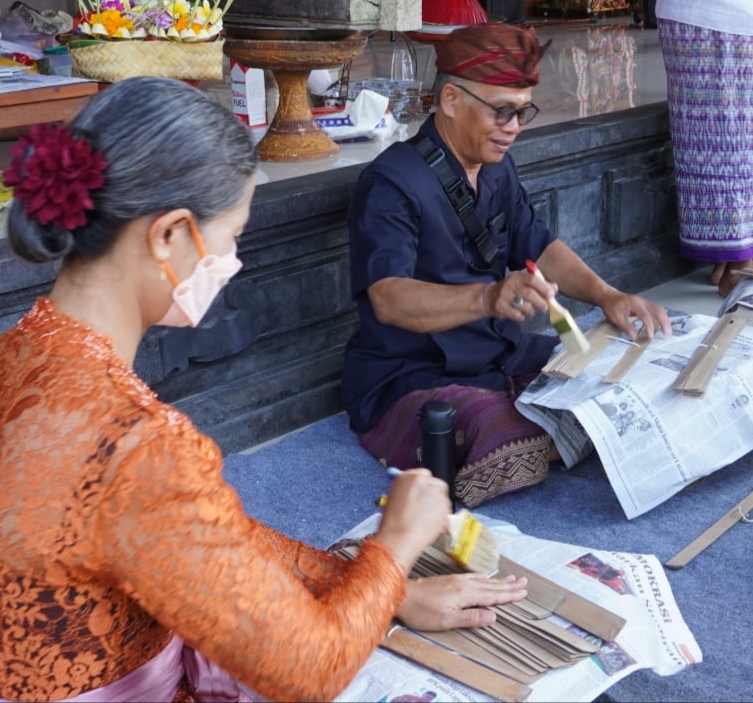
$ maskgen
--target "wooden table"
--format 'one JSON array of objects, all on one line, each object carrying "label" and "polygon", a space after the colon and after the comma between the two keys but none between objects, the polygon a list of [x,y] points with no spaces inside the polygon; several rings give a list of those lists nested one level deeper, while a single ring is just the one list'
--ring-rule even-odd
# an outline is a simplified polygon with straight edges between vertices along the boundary
[{"label": "wooden table", "polygon": [[0,93],[0,140],[14,139],[29,125],[48,122],[70,121],[93,94],[99,91],[99,82],[91,81],[28,89],[4,93]]}]

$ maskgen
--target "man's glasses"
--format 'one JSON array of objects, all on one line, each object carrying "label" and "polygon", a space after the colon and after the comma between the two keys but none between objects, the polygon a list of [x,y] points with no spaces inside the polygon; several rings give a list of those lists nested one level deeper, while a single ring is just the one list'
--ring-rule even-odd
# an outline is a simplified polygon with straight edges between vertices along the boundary
[{"label": "man's glasses", "polygon": [[516,116],[521,126],[528,124],[533,120],[540,111],[538,107],[533,104],[517,109],[511,106],[505,106],[497,107],[488,102],[461,85],[453,82],[452,84],[494,111],[496,124],[499,126],[503,126],[509,123]]}]

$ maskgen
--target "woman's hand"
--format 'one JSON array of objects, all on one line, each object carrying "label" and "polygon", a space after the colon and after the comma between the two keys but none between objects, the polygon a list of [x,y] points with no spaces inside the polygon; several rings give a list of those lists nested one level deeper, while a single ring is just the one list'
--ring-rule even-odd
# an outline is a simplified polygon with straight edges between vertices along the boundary
[{"label": "woman's hand", "polygon": [[448,517],[452,511],[447,484],[443,480],[433,477],[429,469],[413,469],[403,471],[394,478],[378,531],[374,537],[391,551],[407,575],[422,551],[448,529]]},{"label": "woman's hand", "polygon": [[517,578],[511,575],[501,578],[491,578],[481,574],[465,573],[429,577],[409,581],[407,598],[398,611],[397,616],[407,626],[414,630],[437,631],[457,628],[478,627],[492,624],[496,618],[495,614],[484,607],[517,601],[527,597],[527,578]]}]

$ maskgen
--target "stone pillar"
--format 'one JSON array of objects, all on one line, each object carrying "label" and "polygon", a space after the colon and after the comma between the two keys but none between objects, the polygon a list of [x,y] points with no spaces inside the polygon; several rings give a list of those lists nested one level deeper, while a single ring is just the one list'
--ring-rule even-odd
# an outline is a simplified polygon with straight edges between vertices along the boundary
[{"label": "stone pillar", "polygon": [[379,25],[381,29],[396,31],[407,31],[416,30],[420,28],[422,24],[421,0],[382,0],[381,4],[380,13]]}]

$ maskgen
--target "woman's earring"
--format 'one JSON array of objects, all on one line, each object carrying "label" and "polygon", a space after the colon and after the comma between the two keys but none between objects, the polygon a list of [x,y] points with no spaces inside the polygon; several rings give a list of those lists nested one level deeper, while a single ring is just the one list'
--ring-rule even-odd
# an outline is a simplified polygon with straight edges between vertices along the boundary
[{"label": "woman's earring", "polygon": [[160,281],[164,281],[167,280],[167,277],[164,266],[164,263],[161,262],[158,264],[160,268]]}]

